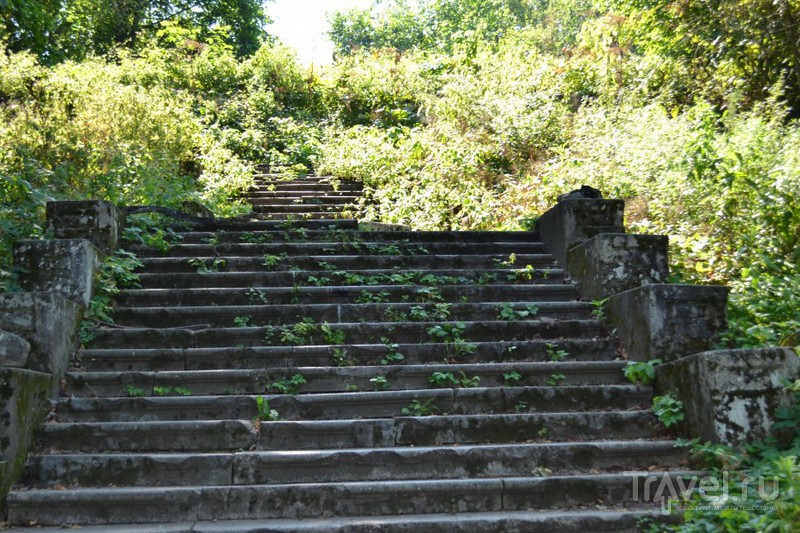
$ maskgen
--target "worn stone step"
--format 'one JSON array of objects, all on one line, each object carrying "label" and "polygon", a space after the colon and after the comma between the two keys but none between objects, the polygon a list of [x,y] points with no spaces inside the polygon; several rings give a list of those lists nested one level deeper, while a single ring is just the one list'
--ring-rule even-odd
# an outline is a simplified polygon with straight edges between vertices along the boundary
[{"label": "worn stone step", "polygon": [[289,221],[293,222],[304,221],[340,219],[344,220],[349,219],[356,220],[351,216],[343,213],[337,210],[326,212],[311,210],[301,212],[297,212],[290,210],[266,210],[258,208],[253,208],[253,214],[259,218],[267,221],[271,220],[276,221]]},{"label": "worn stone step", "polygon": [[409,343],[443,342],[452,344],[451,356],[475,352],[470,343],[501,339],[505,341],[552,340],[567,338],[592,338],[604,335],[604,327],[600,321],[575,319],[563,320],[542,319],[506,321],[490,320],[476,322],[462,321],[337,323],[329,325],[304,323],[299,315],[295,321],[280,327],[210,327],[206,324],[186,325],[173,328],[101,328],[90,330],[94,338],[90,346],[94,348],[174,348],[288,346],[325,346],[341,344]]},{"label": "worn stone step", "polygon": [[[323,231],[327,230],[352,231],[358,229],[358,222],[353,219],[337,219],[333,218],[310,220],[262,220],[253,215],[234,219],[214,219],[206,221],[195,221],[190,224],[191,232],[208,232],[213,233],[223,231],[232,232],[285,231],[293,230],[299,232],[303,230],[312,231]],[[187,231],[182,226],[179,231]]]},{"label": "worn stone step", "polygon": [[[279,392],[275,385],[289,380],[296,375],[302,376],[306,383],[295,387],[299,393],[343,392],[365,390],[399,390],[450,387],[462,386],[445,378],[443,383],[431,383],[431,376],[436,372],[450,374],[458,380],[477,377],[481,386],[488,387],[511,386],[544,386],[553,375],[564,375],[559,384],[573,385],[626,384],[623,372],[625,361],[591,361],[586,362],[509,363],[479,364],[328,367],[278,368],[244,370],[171,371],[163,372],[71,372],[66,375],[66,391],[69,395],[89,397],[116,397],[129,395],[130,390],[141,391],[145,396],[166,395],[179,395],[175,388],[186,389],[193,395],[257,394],[271,391]],[[370,381],[381,375],[387,383]]]},{"label": "worn stone step", "polygon": [[[412,410],[411,413],[446,414],[497,414],[518,412],[526,410],[557,412],[566,411],[636,409],[649,402],[650,388],[627,385],[605,385],[601,386],[561,386],[407,390],[378,392],[360,392],[287,395],[262,395],[284,420],[310,420],[393,417],[403,415],[402,411],[417,402],[425,406],[423,411]],[[56,411],[58,422],[116,422],[188,420],[253,419],[258,418],[257,396],[229,395],[231,396],[94,398],[73,397],[59,400]]]},{"label": "worn stone step", "polygon": [[360,197],[360,190],[326,190],[321,192],[312,190],[291,189],[271,190],[267,187],[251,190],[246,197],[252,202],[262,199],[286,199],[290,200],[308,198],[349,198],[356,202]]},{"label": "worn stone step", "polygon": [[252,449],[257,445],[258,433],[253,420],[201,420],[157,422],[159,421],[50,423],[43,426],[39,431],[37,437],[37,445],[40,452],[132,452],[163,451],[186,452],[220,452]]},{"label": "worn stone step", "polygon": [[517,301],[549,302],[578,300],[577,288],[570,284],[498,284],[488,285],[446,285],[436,286],[434,291],[428,286],[412,285],[399,286],[395,285],[319,287],[309,286],[303,288],[262,286],[218,288],[168,289],[124,289],[114,299],[119,307],[149,307],[158,305],[169,306],[192,306],[212,304],[223,306],[227,305],[286,304],[339,304],[370,300],[378,300],[397,303],[407,301],[418,303],[429,303],[437,301],[449,303],[477,303],[490,300],[506,302]]},{"label": "worn stone step", "polygon": [[342,206],[356,202],[359,198],[359,196],[339,194],[335,195],[307,195],[299,196],[277,195],[272,194],[254,196],[250,201],[251,205],[255,206],[268,205],[295,206]]},{"label": "worn stone step", "polygon": [[484,256],[493,255],[497,262],[492,262],[494,266],[498,266],[513,270],[526,268],[526,263],[520,258],[512,265],[504,265],[500,263],[508,260],[511,254],[527,257],[529,255],[554,257],[546,253],[544,245],[538,242],[467,242],[463,241],[419,243],[403,242],[396,243],[376,241],[346,242],[267,242],[263,243],[233,242],[190,244],[177,244],[164,251],[153,248],[133,246],[127,248],[147,263],[155,263],[158,259],[167,261],[171,258],[207,258],[276,255],[287,254],[285,260],[290,261],[296,256],[336,256],[375,255],[396,258],[400,256],[455,255]]},{"label": "worn stone step", "polygon": [[[253,287],[264,286],[349,286],[360,285],[365,289],[378,285],[424,285],[430,287],[436,287],[442,285],[465,285],[476,284],[483,285],[516,283],[521,284],[564,284],[564,270],[559,268],[536,268],[529,271],[506,269],[482,269],[400,270],[360,270],[337,273],[328,271],[268,272],[207,272],[153,273],[145,272],[139,275],[141,288],[191,288],[196,287],[217,288],[249,286]],[[205,262],[206,267],[213,266],[213,262]],[[217,268],[225,269],[223,265]]]},{"label": "worn stone step", "polygon": [[293,180],[295,181],[271,182],[259,182],[253,190],[251,194],[263,191],[312,191],[316,193],[321,193],[341,191],[345,191],[350,193],[357,192],[361,192],[362,188],[360,185],[348,182],[340,182],[337,186],[329,182],[319,181],[307,181]]},{"label": "worn stone step", "polygon": [[212,237],[216,242],[227,243],[303,242],[316,242],[320,241],[334,243],[344,242],[367,243],[380,243],[385,246],[387,240],[396,245],[405,244],[459,242],[476,242],[480,243],[509,242],[529,243],[541,242],[540,235],[536,232],[510,231],[461,231],[455,232],[433,231],[424,232],[408,231],[364,231],[342,230],[304,230],[299,229],[274,229],[270,231],[221,231],[215,232],[203,231],[179,231],[183,244],[207,243]]},{"label": "worn stone step", "polygon": [[650,439],[654,437],[658,422],[650,410],[600,411],[589,410],[581,412],[547,412],[477,415],[435,415],[423,417],[406,417],[379,419],[262,422],[258,438],[258,450],[306,449],[310,450],[367,447],[418,446],[473,444],[570,441],[579,442],[594,438],[631,439]]},{"label": "worn stone step", "polygon": [[[291,271],[308,272],[307,276],[343,278],[349,271],[390,270],[396,273],[401,270],[420,270],[489,269],[496,268],[501,260],[497,255],[469,254],[445,254],[412,256],[358,255],[336,255],[290,256],[267,254],[241,255],[235,256],[230,252],[221,255],[225,264],[215,263],[218,257],[205,255],[197,255],[190,257],[140,257],[146,271],[150,273],[184,272],[191,273],[210,268],[221,272],[284,272]],[[540,268],[556,268],[554,257],[548,254],[525,254],[518,256],[524,258],[524,264]],[[246,252],[252,252],[247,250],[236,250]]]},{"label": "worn stone step", "polygon": [[49,423],[38,432],[37,441],[41,453],[112,452],[219,452],[254,449],[269,450],[311,450],[471,444],[582,441],[600,438],[613,439],[653,439],[657,433],[658,421],[650,410],[590,411],[585,412],[504,414],[500,415],[459,415],[370,419],[260,422],[261,431],[256,431],[252,420],[140,422],[95,422]]},{"label": "worn stone step", "polygon": [[[495,321],[507,314],[517,319],[560,320],[574,320],[589,319],[593,308],[592,304],[581,302],[489,302],[478,304],[421,304],[399,303],[363,304],[301,304],[224,306],[216,305],[198,306],[117,308],[114,312],[115,322],[118,326],[146,328],[159,328],[204,325],[211,327],[231,327],[241,323],[251,326],[295,324],[300,317],[313,319],[314,323],[355,323],[368,317],[373,322],[415,321],[424,323],[438,316],[453,321]],[[510,313],[520,313],[519,317]]]},{"label": "worn stone step", "polygon": [[[390,352],[385,343],[349,344],[337,346],[285,346],[194,348],[155,348],[135,349],[128,347],[106,349],[102,348],[85,349],[80,352],[77,364],[82,371],[162,371],[287,368],[340,365],[379,365]],[[474,342],[475,349],[456,351],[454,345],[445,343],[405,344],[401,343],[391,347],[393,352],[404,355],[403,364],[479,363],[498,362],[544,362],[553,360],[572,361],[611,361],[618,357],[614,339],[603,337],[587,339],[563,339],[524,341],[500,341]]]},{"label": "worn stone step", "polygon": [[247,451],[225,454],[218,453],[48,454],[30,457],[25,474],[29,484],[41,488],[63,485],[73,487],[101,487],[112,485],[121,487],[219,485],[246,485],[449,479],[472,479],[571,474],[578,471],[617,472],[643,469],[657,465],[662,470],[674,469],[686,458],[686,450],[676,447],[674,441],[601,441],[559,443],[381,448],[365,448],[314,451]]},{"label": "worn stone step", "polygon": [[658,486],[662,477],[669,477],[677,487],[677,478],[697,473],[681,471],[658,473],[640,471],[623,474],[589,474],[565,476],[454,480],[359,482],[240,486],[210,486],[147,488],[93,488],[69,490],[36,490],[16,492],[9,497],[9,523],[19,525],[35,521],[40,525],[146,523],[185,521],[287,518],[311,518],[339,516],[375,516],[444,513],[495,512],[520,510],[565,508],[600,504],[615,505],[642,503],[645,483]]},{"label": "worn stone step", "polygon": [[294,213],[340,213],[346,206],[339,204],[309,203],[279,202],[263,201],[252,202],[253,212],[260,213],[267,213],[280,212],[289,214]]},{"label": "worn stone step", "polygon": [[[554,531],[583,532],[605,532],[638,531],[642,523],[650,523],[657,527],[677,523],[677,515],[663,515],[657,505],[639,506],[633,508],[629,505],[618,509],[601,506],[588,510],[579,509],[551,511],[513,511],[436,514],[408,514],[396,516],[344,517],[294,520],[288,519],[184,522],[159,524],[157,531],[152,526],[137,524],[122,524],[114,526],[114,533],[220,533],[330,533],[346,531],[352,533],[429,533],[433,531],[445,533],[494,533],[498,532],[541,533],[550,533]],[[109,529],[104,526],[81,527],[83,533],[109,533]],[[38,533],[62,533],[62,528],[38,527]],[[12,528],[8,533],[23,533],[24,529]]]}]

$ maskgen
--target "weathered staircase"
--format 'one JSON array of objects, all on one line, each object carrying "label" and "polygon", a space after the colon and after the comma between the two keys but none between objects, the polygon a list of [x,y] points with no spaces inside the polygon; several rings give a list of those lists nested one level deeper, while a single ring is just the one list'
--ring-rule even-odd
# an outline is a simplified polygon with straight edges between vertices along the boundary
[{"label": "weathered staircase", "polygon": [[183,241],[166,251],[133,247],[144,264],[140,288],[123,291],[116,300],[116,327],[99,329],[66,379],[65,392],[40,435],[38,452],[30,457],[26,484],[9,496],[9,518],[11,525],[139,525],[143,531],[472,531],[635,530],[641,518],[658,517],[658,506],[641,500],[645,484],[681,474],[683,453],[661,435],[651,409],[651,390],[625,382],[614,342],[532,232],[358,231],[357,221],[337,217],[358,195],[358,186],[342,183],[337,190],[318,177],[284,182],[262,179],[250,197],[261,220],[182,232]]}]

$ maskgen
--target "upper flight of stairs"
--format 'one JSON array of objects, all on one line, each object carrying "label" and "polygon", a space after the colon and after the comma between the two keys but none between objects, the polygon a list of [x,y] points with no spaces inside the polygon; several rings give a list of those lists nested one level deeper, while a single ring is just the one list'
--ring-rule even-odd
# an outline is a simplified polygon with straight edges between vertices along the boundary
[{"label": "upper flight of stairs", "polygon": [[182,241],[166,251],[131,246],[142,262],[141,287],[124,290],[116,297],[115,326],[94,331],[95,340],[81,351],[49,422],[40,430],[37,452],[30,457],[25,482],[8,499],[11,526],[109,525],[138,524],[137,531],[634,531],[642,517],[659,518],[657,505],[633,501],[633,484],[641,490],[646,478],[685,474],[685,456],[661,430],[651,410],[651,390],[625,381],[615,343],[533,232],[448,232],[358,231],[356,221],[341,218],[341,209],[357,197],[358,186],[342,182],[336,190],[317,177],[284,182],[261,181],[251,195],[260,221],[182,232]]}]

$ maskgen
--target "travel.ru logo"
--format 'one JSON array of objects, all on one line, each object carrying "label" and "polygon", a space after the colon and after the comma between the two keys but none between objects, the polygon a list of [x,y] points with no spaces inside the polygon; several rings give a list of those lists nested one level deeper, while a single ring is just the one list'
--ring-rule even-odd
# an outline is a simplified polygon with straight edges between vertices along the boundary
[{"label": "travel.ru logo", "polygon": [[[691,509],[736,509],[756,511],[772,508],[770,504],[780,496],[780,486],[778,477],[767,478],[746,476],[742,477],[736,472],[723,471],[721,478],[709,475],[703,476],[696,475],[688,476],[664,472],[658,473],[624,472],[625,477],[632,477],[632,502],[660,502],[662,513],[669,514],[676,511],[680,512]],[[731,474],[736,482],[731,483]]]}]

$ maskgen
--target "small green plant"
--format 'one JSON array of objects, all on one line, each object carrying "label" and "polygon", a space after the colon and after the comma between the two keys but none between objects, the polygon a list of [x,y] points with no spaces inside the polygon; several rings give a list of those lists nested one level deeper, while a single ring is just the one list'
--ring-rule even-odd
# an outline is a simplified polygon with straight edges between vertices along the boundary
[{"label": "small green plant", "polygon": [[523,320],[523,319],[536,317],[539,311],[538,307],[532,304],[528,305],[523,309],[516,309],[512,304],[504,303],[497,308],[497,319],[507,321]]},{"label": "small green plant", "polygon": [[258,396],[256,399],[256,403],[258,416],[258,420],[263,421],[280,421],[280,416],[277,410],[271,408],[269,402],[266,397],[262,396]]},{"label": "small green plant", "polygon": [[524,268],[515,270],[511,273],[507,275],[507,280],[513,282],[520,282],[529,281],[533,279],[536,271],[532,265],[528,264]]},{"label": "small green plant", "polygon": [[522,377],[520,373],[516,371],[505,373],[503,375],[503,379],[506,385],[517,385],[521,381]]},{"label": "small green plant", "polygon": [[153,395],[162,397],[169,396],[182,396],[186,397],[191,396],[191,392],[189,389],[182,387],[171,387],[155,386],[153,389]]},{"label": "small green plant", "polygon": [[464,372],[460,372],[460,378],[459,382],[462,387],[467,388],[475,388],[479,386],[481,380],[479,376],[467,377]]},{"label": "small green plant", "polygon": [[373,385],[376,390],[385,390],[389,387],[389,383],[386,377],[382,375],[377,375],[369,380]]},{"label": "small green plant", "polygon": [[347,349],[343,348],[335,347],[332,350],[332,357],[336,365],[340,367],[347,367],[354,366],[355,363],[350,357]]},{"label": "small green plant", "polygon": [[267,304],[268,300],[266,294],[263,290],[255,288],[251,288],[246,291],[245,295],[251,305],[263,304]]},{"label": "small green plant", "polygon": [[434,399],[430,399],[423,403],[418,400],[413,400],[409,406],[402,409],[401,413],[405,416],[429,416],[433,414],[437,411],[436,407],[433,405]]},{"label": "small green plant", "polygon": [[552,363],[553,362],[561,362],[565,360],[570,355],[568,351],[562,350],[557,349],[556,345],[548,343],[546,346],[546,352]]},{"label": "small green plant", "polygon": [[676,424],[684,419],[683,407],[683,403],[675,398],[670,394],[653,397],[653,409],[654,413],[662,424],[668,428]]},{"label": "small green plant", "polygon": [[540,438],[544,438],[548,436],[549,434],[549,429],[545,426],[544,426],[539,430],[538,430],[537,434]]},{"label": "small green plant", "polygon": [[547,380],[547,384],[551,386],[557,386],[561,384],[568,377],[562,373],[555,373],[550,376]]},{"label": "small green plant", "polygon": [[198,258],[193,258],[188,261],[189,265],[195,268],[198,273],[203,274],[215,273],[220,271],[220,269],[226,265],[226,259],[218,258],[208,261]]},{"label": "small green plant", "polygon": [[388,343],[387,344],[388,340],[384,338],[383,341],[386,346],[387,352],[384,356],[380,361],[380,365],[389,365],[394,363],[398,363],[404,360],[405,356],[399,351],[400,345],[396,343]]},{"label": "small green plant", "polygon": [[318,265],[322,270],[329,271],[333,271],[337,270],[337,266],[333,264],[325,261],[320,261],[319,263],[318,261]]},{"label": "small green plant", "polygon": [[360,387],[356,384],[348,384],[345,388],[345,392],[349,392],[350,393],[355,392],[359,392],[360,391]]},{"label": "small green plant", "polygon": [[361,304],[380,303],[385,303],[389,301],[390,294],[386,291],[377,292],[362,291],[360,296],[356,298],[355,303]]},{"label": "small green plant", "polygon": [[252,319],[252,317],[244,315],[246,316],[238,316],[234,317],[234,325],[239,328],[246,328],[250,326],[250,322]]},{"label": "small green plant", "polygon": [[132,385],[128,385],[126,388],[127,393],[129,397],[143,397],[145,396],[145,392],[143,389],[136,387]]},{"label": "small green plant", "polygon": [[345,343],[345,334],[344,330],[332,328],[326,321],[321,327],[321,330],[326,344],[333,345],[341,345]]},{"label": "small green plant", "polygon": [[271,345],[274,343],[276,334],[276,327],[269,325],[267,325],[264,332],[263,341],[265,345]]},{"label": "small green plant", "polygon": [[307,381],[303,375],[298,372],[291,377],[273,383],[268,386],[268,390],[272,390],[280,394],[296,395],[299,391],[300,386],[307,384]]},{"label": "small green plant", "polygon": [[268,270],[275,270],[280,264],[284,260],[288,257],[288,253],[283,253],[279,255],[274,255],[268,254],[264,255],[262,265]]},{"label": "small green plant", "polygon": [[595,319],[601,321],[605,320],[606,316],[605,311],[605,306],[608,301],[608,298],[604,298],[606,299],[596,300],[591,302],[593,309],[590,315]]},{"label": "small green plant", "polygon": [[625,377],[635,384],[642,385],[646,385],[651,383],[655,379],[656,371],[655,367],[663,362],[661,359],[653,359],[649,361],[639,362],[628,362],[624,369],[623,369]]},{"label": "small green plant", "polygon": [[523,401],[519,401],[515,406],[515,412],[519,413],[527,411],[529,405],[527,402]]},{"label": "small green plant", "polygon": [[459,383],[455,376],[452,372],[442,372],[438,371],[433,373],[429,376],[427,381],[434,386],[444,388],[457,386]]}]

